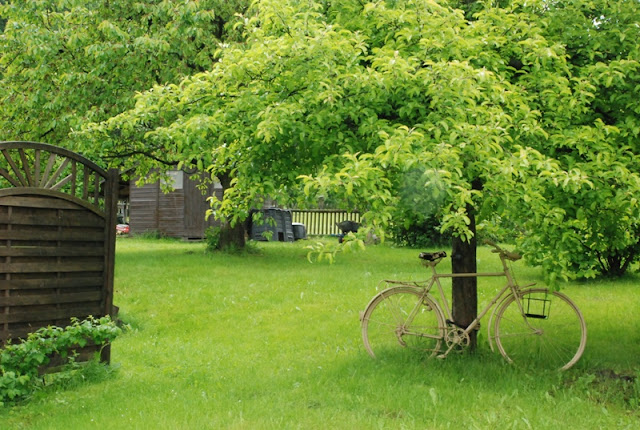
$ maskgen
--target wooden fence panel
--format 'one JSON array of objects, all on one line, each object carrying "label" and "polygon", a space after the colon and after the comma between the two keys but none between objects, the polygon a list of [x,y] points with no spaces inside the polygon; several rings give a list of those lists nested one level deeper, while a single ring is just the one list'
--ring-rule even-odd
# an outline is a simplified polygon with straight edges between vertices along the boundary
[{"label": "wooden fence panel", "polygon": [[[28,142],[0,142],[0,347],[9,339],[21,338],[41,327],[50,325],[67,326],[72,318],[98,317],[113,314],[113,279],[119,173],[115,170],[105,171],[93,163],[70,151],[44,144]],[[102,360],[109,361],[109,348],[102,350]]]},{"label": "wooden fence panel", "polygon": [[293,223],[300,223],[305,225],[307,234],[311,236],[320,235],[340,235],[342,231],[338,228],[337,223],[348,220],[354,221],[360,223],[361,218],[359,213],[340,210],[291,210]]}]

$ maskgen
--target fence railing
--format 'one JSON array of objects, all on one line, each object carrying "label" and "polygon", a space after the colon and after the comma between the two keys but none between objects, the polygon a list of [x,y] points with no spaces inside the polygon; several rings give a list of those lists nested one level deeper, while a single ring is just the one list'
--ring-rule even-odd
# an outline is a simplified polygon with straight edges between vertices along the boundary
[{"label": "fence railing", "polygon": [[293,223],[300,223],[304,224],[308,235],[338,235],[342,233],[336,224],[337,223],[348,220],[357,222],[361,221],[359,212],[351,212],[340,210],[291,210]]}]

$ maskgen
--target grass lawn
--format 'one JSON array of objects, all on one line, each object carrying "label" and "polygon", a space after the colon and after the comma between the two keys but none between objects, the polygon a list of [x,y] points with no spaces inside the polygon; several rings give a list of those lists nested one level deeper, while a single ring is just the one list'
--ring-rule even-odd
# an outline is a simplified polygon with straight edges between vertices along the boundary
[{"label": "grass lawn", "polygon": [[[120,317],[132,327],[112,345],[112,367],[92,366],[63,385],[43,390],[25,404],[0,409],[0,429],[373,429],[559,429],[619,429],[640,427],[640,308],[640,276],[634,273],[621,280],[574,283],[563,288],[584,312],[589,332],[587,349],[581,361],[571,370],[560,374],[529,366],[508,366],[499,354],[490,352],[483,324],[477,354],[426,360],[408,354],[387,362],[373,360],[366,354],[360,338],[359,314],[374,294],[379,280],[386,278],[423,279],[428,275],[419,262],[416,251],[374,245],[363,252],[340,255],[333,265],[308,263],[303,243],[259,243],[257,255],[205,255],[203,244],[160,240],[121,238],[117,244],[115,303],[120,307]],[[484,248],[479,251],[479,268],[484,271],[499,270],[499,259]],[[539,281],[540,272],[519,262],[513,265],[520,282]],[[495,278],[480,282],[480,303],[492,296],[497,286]],[[447,271],[448,260],[438,267]]]}]

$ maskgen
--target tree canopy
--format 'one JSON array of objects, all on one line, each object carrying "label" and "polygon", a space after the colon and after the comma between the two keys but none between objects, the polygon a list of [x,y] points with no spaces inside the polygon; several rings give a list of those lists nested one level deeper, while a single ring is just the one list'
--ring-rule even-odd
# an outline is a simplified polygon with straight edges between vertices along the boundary
[{"label": "tree canopy", "polygon": [[[532,262],[543,265],[551,276],[593,276],[600,273],[621,273],[638,259],[640,229],[638,159],[638,108],[633,99],[638,87],[638,2],[634,0],[500,1],[411,0],[255,1],[249,9],[235,5],[234,25],[215,25],[225,2],[170,2],[166,1],[120,2],[77,2],[70,1],[15,2],[0,9],[9,20],[2,42],[1,68],[7,88],[0,110],[1,129],[17,138],[63,140],[73,128],[73,138],[86,151],[143,176],[166,163],[208,169],[225,187],[224,199],[215,206],[216,215],[240,223],[267,197],[283,202],[311,202],[321,195],[363,212],[366,224],[382,230],[406,211],[433,216],[462,244],[475,241],[475,223],[489,235],[502,222]],[[80,16],[92,24],[78,32]],[[226,37],[243,43],[219,44]]]},{"label": "tree canopy", "polygon": [[[545,20],[544,32],[547,38],[564,44],[567,55],[567,64],[573,80],[583,88],[581,107],[554,127],[547,138],[535,147],[554,161],[558,167],[574,176],[581,175],[586,179],[567,186],[544,176],[522,182],[534,197],[519,209],[530,213],[523,224],[527,237],[522,239],[522,245],[534,263],[542,264],[551,272],[574,276],[592,277],[598,274],[621,275],[634,262],[638,261],[640,250],[640,209],[638,205],[640,161],[640,108],[634,98],[640,88],[640,52],[637,42],[640,36],[640,2],[633,0],[611,2],[602,0],[588,1],[571,0],[551,3],[548,8],[539,7],[535,12]],[[550,121],[561,121],[551,116]]]},{"label": "tree canopy", "polygon": [[[499,1],[439,0],[258,0],[251,3],[215,1],[114,1],[44,0],[36,2],[16,1],[0,7],[0,15],[9,19],[0,40],[0,70],[4,92],[0,97],[0,128],[13,138],[46,139],[58,143],[70,137],[83,152],[142,177],[153,177],[172,166],[208,171],[224,185],[223,200],[214,200],[214,215],[234,226],[237,243],[244,244],[243,222],[267,197],[285,204],[314,202],[320,195],[362,212],[364,224],[380,232],[407,212],[434,216],[453,238],[453,271],[476,271],[475,252],[478,231],[512,235],[529,260],[544,267],[552,284],[558,277],[621,274],[640,257],[639,106],[633,101],[640,84],[638,39],[640,3],[635,0],[503,0]],[[453,318],[464,327],[475,317],[477,303],[475,278],[455,278],[453,288]]]},{"label": "tree canopy", "polygon": [[0,40],[0,84],[3,90],[0,96],[0,128],[4,137],[16,140],[35,140],[69,146],[69,133],[90,122],[99,122],[133,107],[135,93],[149,89],[155,84],[165,84],[208,69],[217,61],[220,42],[239,40],[239,34],[233,30],[234,13],[246,10],[247,1],[205,0],[194,2],[176,2],[165,0],[91,0],[14,0],[10,2],[0,2],[0,16],[8,21]]}]

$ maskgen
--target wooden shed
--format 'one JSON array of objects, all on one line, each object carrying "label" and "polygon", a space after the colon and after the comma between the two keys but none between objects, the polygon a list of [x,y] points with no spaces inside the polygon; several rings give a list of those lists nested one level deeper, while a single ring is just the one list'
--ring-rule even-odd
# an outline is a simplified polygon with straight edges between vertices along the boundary
[{"label": "wooden shed", "polygon": [[158,233],[165,236],[187,239],[202,239],[207,228],[218,224],[212,217],[205,221],[206,212],[210,207],[207,198],[215,193],[220,199],[222,195],[222,189],[219,184],[211,184],[204,193],[198,186],[201,182],[191,179],[188,174],[182,171],[171,171],[169,173],[174,191],[167,193],[163,192],[160,181],[139,187],[132,181],[129,188],[129,222],[131,234],[141,234],[147,232]]}]

